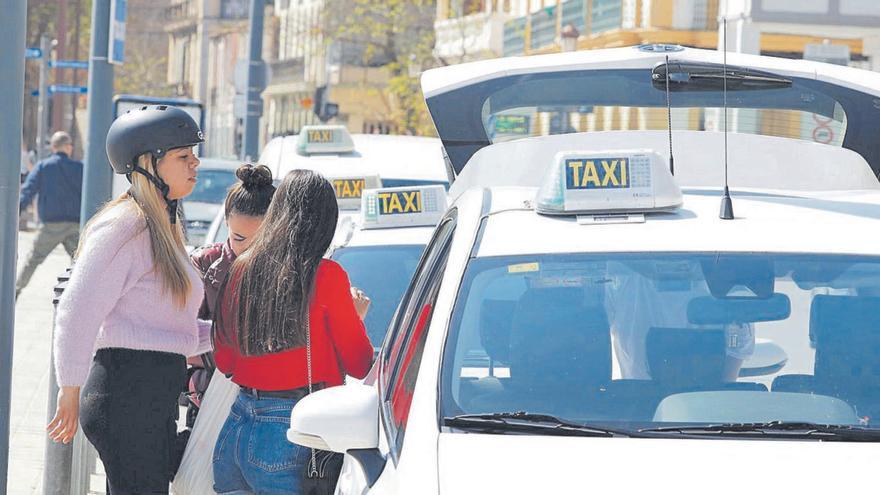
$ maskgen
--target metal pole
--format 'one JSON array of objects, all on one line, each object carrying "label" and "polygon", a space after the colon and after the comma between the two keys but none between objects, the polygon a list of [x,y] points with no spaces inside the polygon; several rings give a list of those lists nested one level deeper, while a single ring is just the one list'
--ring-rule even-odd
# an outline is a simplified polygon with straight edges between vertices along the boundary
[{"label": "metal pole", "polygon": [[105,139],[113,118],[113,108],[112,104],[114,73],[113,67],[108,61],[108,47],[111,0],[92,0],[92,28],[91,47],[88,80],[88,131],[85,156],[81,213],[81,225],[84,226],[94,213],[110,198],[112,189],[112,175],[105,149]]},{"label": "metal pole", "polygon": [[7,495],[7,488],[10,433],[11,382],[14,334],[14,288],[16,273],[20,157],[23,113],[24,69],[25,36],[27,0],[0,0],[0,30],[3,34],[5,43],[0,53],[0,107],[3,111],[3,117],[0,121],[0,495]]},{"label": "metal pole", "polygon": [[247,110],[244,122],[244,140],[242,148],[242,158],[248,160],[256,160],[259,152],[259,126],[262,113],[262,103],[261,94],[265,86],[265,69],[262,57],[262,42],[264,26],[264,13],[266,0],[250,0],[249,53],[249,65],[247,77]]},{"label": "metal pole", "polygon": [[[43,480],[43,495],[66,495],[70,492],[71,482],[71,469],[73,449],[73,444],[56,443],[46,435]],[[47,425],[53,419],[56,411],[57,403],[58,386],[56,378],[54,362],[54,349],[50,354],[50,367],[47,415]],[[71,270],[67,269],[58,279],[58,283],[54,289],[53,305],[56,311],[60,297],[70,277]],[[54,315],[53,317],[53,338],[54,336]]]},{"label": "metal pole", "polygon": [[39,86],[37,120],[37,154],[39,161],[47,156],[48,128],[48,109],[49,93],[48,88],[49,62],[51,58],[51,41],[48,36],[44,34],[40,39],[40,48],[42,52],[42,56],[39,60],[40,67],[39,76]]}]

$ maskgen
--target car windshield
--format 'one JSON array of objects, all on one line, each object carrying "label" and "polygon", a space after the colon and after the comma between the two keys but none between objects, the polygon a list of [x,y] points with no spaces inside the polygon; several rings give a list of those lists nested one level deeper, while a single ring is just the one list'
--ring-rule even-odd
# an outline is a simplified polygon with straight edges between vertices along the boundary
[{"label": "car windshield", "polygon": [[[504,76],[427,98],[428,106],[453,167],[459,173],[472,155],[481,148],[501,141],[557,134],[608,131],[667,130],[670,114],[666,111],[665,71],[658,80],[649,68],[648,69],[572,70]],[[863,131],[872,128],[880,112],[880,100],[870,95],[814,79],[798,78],[760,79],[759,73],[743,71],[731,73],[728,94],[728,127],[731,132],[790,138],[849,148],[862,155],[875,171],[880,169],[880,144]],[[671,125],[674,130],[723,131],[723,86],[714,65],[693,66],[686,75],[670,72],[676,79],[670,89]]]},{"label": "car windshield", "polygon": [[625,431],[685,424],[800,423],[880,427],[880,258],[833,255],[735,254],[720,253],[634,253],[625,254],[578,254],[477,258],[470,262],[458,298],[444,352],[440,417],[525,411]]},{"label": "car windshield", "polygon": [[364,322],[372,345],[378,348],[382,344],[390,321],[415,270],[425,246],[421,245],[385,245],[383,246],[345,247],[334,250],[331,258],[339,263],[347,272],[352,286],[362,289],[371,300],[370,309]]},{"label": "car windshield", "polygon": [[225,200],[228,191],[232,185],[236,183],[237,179],[234,170],[216,169],[200,169],[198,172],[198,179],[195,187],[190,195],[186,199],[187,202],[201,202],[215,204],[222,204]]}]

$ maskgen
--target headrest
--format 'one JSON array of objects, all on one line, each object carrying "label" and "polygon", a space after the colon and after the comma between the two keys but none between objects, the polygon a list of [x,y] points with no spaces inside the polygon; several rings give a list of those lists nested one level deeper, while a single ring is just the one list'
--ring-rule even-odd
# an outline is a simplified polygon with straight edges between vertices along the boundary
[{"label": "headrest", "polygon": [[517,305],[516,301],[488,299],[482,302],[480,312],[480,336],[481,344],[492,360],[509,363],[510,350],[510,337],[514,314]]},{"label": "headrest", "polygon": [[834,379],[874,384],[880,380],[880,297],[868,297],[818,295],[813,298],[810,317],[810,339],[815,343],[816,355],[814,374],[819,378],[837,377]]},{"label": "headrest", "polygon": [[870,297],[815,295],[812,300],[810,318],[810,338],[817,346],[832,345],[836,342],[849,346],[855,344],[854,339],[861,342],[880,340],[880,297]]},{"label": "headrest", "polygon": [[651,327],[646,336],[646,354],[652,379],[665,384],[678,387],[695,387],[722,383],[726,352],[725,331],[720,329],[663,328]]},{"label": "headrest", "polygon": [[602,306],[589,306],[585,304],[585,294],[581,288],[546,288],[527,290],[517,304],[514,314],[510,339],[510,358],[511,378],[518,383],[548,389],[563,387],[584,388],[607,382],[611,377],[611,348],[610,329],[606,312]]}]

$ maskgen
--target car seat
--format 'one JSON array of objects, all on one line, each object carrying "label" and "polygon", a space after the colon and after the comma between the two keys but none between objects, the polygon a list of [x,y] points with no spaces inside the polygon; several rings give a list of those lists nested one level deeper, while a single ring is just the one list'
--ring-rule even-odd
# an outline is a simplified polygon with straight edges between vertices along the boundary
[{"label": "car seat", "polygon": [[860,416],[880,419],[880,298],[876,297],[818,295],[813,298],[810,316],[810,333],[815,341],[814,375],[783,375],[776,378],[772,384],[773,391],[810,392],[837,397],[853,405]]},{"label": "car seat", "polygon": [[585,293],[580,287],[529,289],[520,298],[513,313],[509,342],[510,380],[501,394],[486,397],[480,402],[484,408],[490,406],[485,401],[494,400],[493,410],[523,410],[568,416],[586,412],[602,385],[611,379],[611,347],[610,328],[604,307],[585,304]]}]

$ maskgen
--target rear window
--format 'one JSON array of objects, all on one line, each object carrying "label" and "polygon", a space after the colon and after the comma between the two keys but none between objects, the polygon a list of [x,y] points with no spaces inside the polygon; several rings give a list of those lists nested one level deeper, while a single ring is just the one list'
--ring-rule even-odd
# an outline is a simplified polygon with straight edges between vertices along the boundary
[{"label": "rear window", "polygon": [[[546,135],[609,131],[666,130],[670,119],[673,130],[720,131],[724,129],[724,92],[718,76],[725,71],[712,64],[691,64],[683,74],[670,71],[679,81],[670,84],[668,113],[665,74],[646,69],[575,70],[511,75],[472,84],[427,98],[428,106],[453,168],[460,173],[472,155],[483,147],[500,142]],[[850,149],[861,155],[875,172],[880,171],[880,142],[875,135],[876,122],[880,115],[880,97],[814,79],[778,76],[771,73],[728,67],[728,74],[739,75],[740,80],[728,75],[727,122],[729,132],[789,138]]]},{"label": "rear window", "polygon": [[[593,71],[533,78],[521,81],[492,93],[482,106],[483,129],[492,143],[528,137],[583,132],[634,130],[667,130],[670,114],[665,107],[665,85],[652,85],[640,80],[645,74],[634,75],[631,71]],[[735,132],[798,139],[837,146],[842,146],[848,117],[839,102],[795,81],[787,88],[728,90],[728,130]],[[723,131],[723,91],[716,89],[677,87],[670,91],[671,125],[674,130],[709,131]],[[609,98],[607,94],[614,91],[623,93],[619,98]],[[560,95],[556,99],[545,95]]]}]

